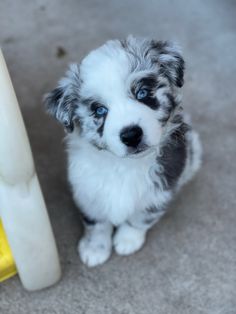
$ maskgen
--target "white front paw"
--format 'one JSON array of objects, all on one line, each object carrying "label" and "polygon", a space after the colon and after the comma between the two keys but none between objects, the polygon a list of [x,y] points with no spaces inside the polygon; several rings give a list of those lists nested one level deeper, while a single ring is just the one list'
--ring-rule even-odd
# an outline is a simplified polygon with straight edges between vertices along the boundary
[{"label": "white front paw", "polygon": [[115,251],[120,255],[128,255],[133,253],[139,250],[143,245],[145,241],[145,231],[134,228],[128,225],[124,225],[120,226],[115,235],[113,240]]},{"label": "white front paw", "polygon": [[93,267],[104,263],[110,256],[112,247],[111,242],[107,241],[106,243],[94,242],[89,238],[85,236],[79,242],[78,249],[80,256],[80,257],[83,263],[90,267]]}]

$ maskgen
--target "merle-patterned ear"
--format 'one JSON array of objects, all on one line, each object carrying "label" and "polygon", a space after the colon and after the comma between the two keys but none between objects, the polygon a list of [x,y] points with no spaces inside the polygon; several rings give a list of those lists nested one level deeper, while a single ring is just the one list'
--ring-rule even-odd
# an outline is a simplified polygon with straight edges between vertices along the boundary
[{"label": "merle-patterned ear", "polygon": [[73,64],[75,65],[71,65],[69,70],[66,74],[66,77],[59,81],[59,85],[53,90],[49,93],[45,95],[44,100],[47,112],[56,118],[59,122],[63,124],[65,128],[68,132],[72,132],[74,128],[75,111],[78,105],[79,101],[79,88],[80,84],[79,73],[79,69],[78,65]]},{"label": "merle-patterned ear", "polygon": [[164,75],[168,78],[171,83],[178,87],[182,87],[184,83],[184,61],[180,50],[178,46],[172,42],[168,41],[152,41],[151,44],[152,50],[156,52],[157,54],[157,58],[156,60],[160,67],[160,73]]}]

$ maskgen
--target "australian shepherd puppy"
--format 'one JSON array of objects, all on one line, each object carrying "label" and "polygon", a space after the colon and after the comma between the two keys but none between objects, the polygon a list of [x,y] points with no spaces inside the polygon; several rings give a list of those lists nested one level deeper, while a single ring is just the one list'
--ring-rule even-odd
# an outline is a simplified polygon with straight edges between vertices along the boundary
[{"label": "australian shepherd puppy", "polygon": [[68,176],[72,189],[74,199],[82,214],[84,226],[84,234],[78,245],[78,251],[83,262],[89,266],[95,266],[103,263],[111,256],[112,246],[119,255],[127,255],[138,251],[144,244],[147,231],[160,220],[167,210],[168,204],[181,186],[191,179],[199,168],[201,157],[201,148],[198,136],[187,121],[182,110],[179,92],[184,82],[184,60],[178,47],[170,42],[136,38],[131,36],[124,40],[111,40],[87,55],[80,64],[73,64],[55,89],[45,97],[46,109],[67,129]]}]

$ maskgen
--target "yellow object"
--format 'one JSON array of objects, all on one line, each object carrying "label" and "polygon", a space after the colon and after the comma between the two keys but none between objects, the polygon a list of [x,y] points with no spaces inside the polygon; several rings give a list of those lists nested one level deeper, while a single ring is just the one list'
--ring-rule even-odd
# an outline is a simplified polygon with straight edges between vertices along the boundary
[{"label": "yellow object", "polygon": [[13,257],[7,239],[1,220],[0,221],[0,282],[1,282],[13,276],[17,273],[17,271]]}]

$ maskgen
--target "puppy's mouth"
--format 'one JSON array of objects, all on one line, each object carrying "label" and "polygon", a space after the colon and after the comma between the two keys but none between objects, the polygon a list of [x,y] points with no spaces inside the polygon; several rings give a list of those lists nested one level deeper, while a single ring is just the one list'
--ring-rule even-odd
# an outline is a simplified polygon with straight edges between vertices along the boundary
[{"label": "puppy's mouth", "polygon": [[140,154],[144,152],[148,149],[148,147],[146,144],[145,146],[139,147],[134,150],[131,154],[136,154],[134,155]]},{"label": "puppy's mouth", "polygon": [[128,151],[122,156],[117,155],[116,153],[112,151],[106,146],[104,146],[102,147],[97,144],[93,142],[92,144],[99,150],[97,151],[105,151],[110,152],[110,153],[122,158],[141,158],[146,156],[147,155],[148,155],[154,151],[155,151],[155,147],[154,146],[150,146],[146,144],[142,143],[135,148],[128,148]]},{"label": "puppy's mouth", "polygon": [[127,156],[127,157],[134,158],[140,158],[148,154],[153,150],[152,147],[151,147],[146,144],[142,144],[140,145],[136,148],[129,149]]}]

